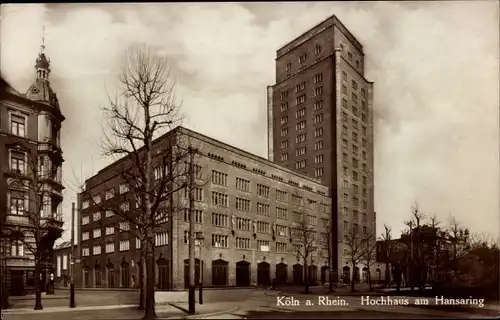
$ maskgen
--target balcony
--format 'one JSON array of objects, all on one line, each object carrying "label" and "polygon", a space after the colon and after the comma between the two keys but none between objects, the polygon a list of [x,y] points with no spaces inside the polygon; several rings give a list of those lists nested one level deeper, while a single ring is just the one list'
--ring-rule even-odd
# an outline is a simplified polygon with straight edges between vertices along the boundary
[{"label": "balcony", "polygon": [[6,266],[9,268],[15,267],[22,268],[31,268],[35,266],[34,260],[26,256],[19,257],[17,256],[7,256],[6,259]]},{"label": "balcony", "polygon": [[30,224],[29,218],[27,216],[23,215],[16,215],[8,214],[7,216],[6,214],[5,223],[6,225],[19,226],[29,226]]}]

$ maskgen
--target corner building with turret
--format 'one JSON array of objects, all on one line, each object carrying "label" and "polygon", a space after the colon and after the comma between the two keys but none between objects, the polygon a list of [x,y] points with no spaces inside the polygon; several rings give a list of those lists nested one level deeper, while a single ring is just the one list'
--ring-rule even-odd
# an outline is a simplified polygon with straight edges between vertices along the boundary
[{"label": "corner building with turret", "polygon": [[[297,257],[297,243],[292,235],[294,222],[306,220],[314,231],[317,249],[309,258],[311,281],[319,282],[327,276],[328,253],[321,247],[320,240],[329,225],[330,201],[327,188],[314,179],[247,152],[182,127],[178,127],[153,142],[153,150],[155,167],[152,173],[156,177],[162,155],[156,150],[165,150],[165,145],[172,143],[189,142],[197,151],[195,162],[196,182],[193,193],[194,199],[196,243],[196,284],[201,280],[205,286],[245,286],[270,284],[274,278],[278,284],[293,283],[303,283],[303,259]],[[140,243],[133,233],[134,226],[128,224],[126,219],[110,212],[99,211],[108,206],[133,211],[138,205],[119,172],[128,158],[124,158],[110,165],[86,181],[85,191],[79,195],[79,206],[81,210],[79,244],[81,259],[81,285],[87,287],[138,287],[139,271],[137,263],[140,257]],[[175,211],[157,228],[155,237],[156,275],[155,283],[157,290],[168,290],[186,287],[188,282],[188,232],[189,228],[188,203],[184,189],[172,195]]]},{"label": "corner building with turret", "polygon": [[344,239],[347,232],[354,229],[362,237],[367,234],[376,235],[374,203],[373,83],[365,79],[365,55],[361,44],[336,16],[332,16],[277,50],[276,57],[276,83],[268,88],[268,152],[270,160],[296,171],[319,179],[329,188],[332,204],[333,264],[340,280],[349,281],[351,274],[355,281],[362,275],[359,268],[351,265]]},{"label": "corner building with turret", "polygon": [[[1,84],[0,111],[0,227],[1,234],[0,243],[1,290],[2,302],[10,295],[15,296],[31,293],[35,290],[35,263],[34,254],[38,249],[42,254],[43,263],[41,278],[41,291],[45,292],[53,270],[53,244],[63,233],[62,199],[63,201],[62,166],[63,160],[60,137],[61,125],[64,120],[57,97],[50,85],[50,62],[45,54],[43,45],[35,64],[35,80],[25,94],[18,92],[3,79]],[[41,232],[41,243],[44,248],[36,248],[34,237],[35,214],[39,216],[40,224],[44,226]],[[43,196],[43,202],[32,193],[39,191]],[[41,186],[34,186],[35,180],[39,182]]]}]

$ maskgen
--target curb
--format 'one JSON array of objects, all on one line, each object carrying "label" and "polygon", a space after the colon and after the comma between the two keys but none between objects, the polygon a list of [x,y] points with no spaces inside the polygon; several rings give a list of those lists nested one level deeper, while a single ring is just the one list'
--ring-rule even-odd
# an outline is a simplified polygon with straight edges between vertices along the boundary
[{"label": "curb", "polygon": [[156,319],[159,319],[165,320],[170,319],[201,319],[205,317],[216,316],[228,313],[232,313],[240,309],[240,307],[239,306],[227,310],[219,311],[216,312],[199,314],[178,316],[172,317],[160,318],[160,317]]}]

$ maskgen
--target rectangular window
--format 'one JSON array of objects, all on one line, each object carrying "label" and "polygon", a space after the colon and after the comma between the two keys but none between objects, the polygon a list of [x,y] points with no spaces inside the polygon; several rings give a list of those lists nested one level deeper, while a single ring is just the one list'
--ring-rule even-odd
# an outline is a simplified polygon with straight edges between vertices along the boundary
[{"label": "rectangular window", "polygon": [[287,253],[287,243],[277,242],[276,243],[276,252],[279,253]]},{"label": "rectangular window", "polygon": [[304,82],[302,82],[296,85],[296,90],[294,91],[298,92],[303,91],[305,89],[306,85],[306,83]]},{"label": "rectangular window", "polygon": [[222,186],[226,186],[228,185],[227,182],[228,174],[213,170],[212,171],[212,183],[216,185]]},{"label": "rectangular window", "polygon": [[354,93],[352,93],[351,96],[352,101],[355,103],[357,103],[357,95]]},{"label": "rectangular window", "polygon": [[304,160],[297,161],[296,164],[296,169],[301,169],[305,168],[307,164],[307,160],[304,159]]},{"label": "rectangular window", "polygon": [[286,140],[284,141],[282,141],[280,146],[281,148],[282,149],[286,149],[288,146],[288,141]]},{"label": "rectangular window", "polygon": [[280,202],[284,202],[284,203],[288,202],[287,192],[279,190],[276,190],[276,200]]},{"label": "rectangular window", "polygon": [[321,86],[316,88],[315,88],[314,92],[314,96],[319,96],[323,94],[323,86]]},{"label": "rectangular window", "polygon": [[319,150],[323,149],[323,142],[321,139],[320,141],[316,141],[315,144],[315,150]]},{"label": "rectangular window", "polygon": [[312,215],[308,215],[308,224],[314,226],[318,225],[317,224],[317,217]]},{"label": "rectangular window", "polygon": [[301,196],[296,195],[292,194],[292,204],[299,206],[303,206],[303,197]]},{"label": "rectangular window", "polygon": [[323,73],[318,73],[314,75],[313,80],[314,83],[318,83],[323,81]]},{"label": "rectangular window", "polygon": [[226,248],[228,247],[228,237],[227,235],[213,234],[212,235],[212,245],[213,247]]},{"label": "rectangular window", "polygon": [[270,187],[265,185],[257,184],[257,195],[262,197],[269,198],[270,191]]},{"label": "rectangular window", "polygon": [[107,226],[105,230],[105,234],[108,235],[113,235],[115,232],[115,228],[111,226],[112,227],[108,226]]},{"label": "rectangular window", "polygon": [[216,192],[212,192],[212,205],[226,207],[228,207],[228,195],[222,193]]},{"label": "rectangular window", "polygon": [[250,200],[245,199],[237,197],[236,198],[236,210],[243,211],[250,211]]},{"label": "rectangular window", "polygon": [[167,231],[162,232],[156,233],[155,238],[155,246],[161,246],[168,245],[169,240]]},{"label": "rectangular window", "polygon": [[314,102],[313,108],[315,111],[323,109],[323,100],[318,100]]},{"label": "rectangular window", "polygon": [[100,255],[101,253],[101,248],[103,248],[99,245],[94,245],[93,248],[93,255]]},{"label": "rectangular window", "polygon": [[346,99],[342,99],[342,106],[345,108],[347,108],[347,100]]},{"label": "rectangular window", "polygon": [[302,133],[302,134],[297,135],[296,139],[296,143],[301,143],[306,141],[306,133]]},{"label": "rectangular window", "polygon": [[342,93],[346,95],[347,95],[347,86],[343,85],[342,85],[341,89],[342,87]]},{"label": "rectangular window", "polygon": [[322,113],[320,114],[315,115],[314,120],[314,124],[317,124],[323,122],[324,117]]},{"label": "rectangular window", "polygon": [[113,198],[115,194],[115,192],[114,188],[111,188],[105,191],[105,200],[108,200]]},{"label": "rectangular window", "polygon": [[324,173],[324,168],[320,167],[322,168],[315,168],[314,175],[315,173],[315,177],[322,177]]},{"label": "rectangular window", "polygon": [[89,223],[90,221],[90,217],[88,216],[83,216],[82,219],[82,225],[85,225]]},{"label": "rectangular window", "polygon": [[299,96],[296,99],[296,105],[301,105],[299,104],[305,103],[306,99],[306,94],[303,94]]},{"label": "rectangular window", "polygon": [[290,71],[291,67],[291,63],[286,63],[285,67],[285,71]]},{"label": "rectangular window", "polygon": [[[204,211],[195,209],[194,211],[195,219],[195,223],[203,223],[203,212]],[[189,209],[184,209],[184,220],[185,222],[189,222],[190,220]]]},{"label": "rectangular window", "polygon": [[26,209],[25,204],[27,203],[26,199],[27,193],[25,192],[12,190],[11,192],[10,190],[10,214],[15,215],[23,215]]},{"label": "rectangular window", "polygon": [[265,216],[270,216],[270,205],[261,203],[257,203],[257,214]]},{"label": "rectangular window", "polygon": [[128,251],[130,249],[130,245],[129,240],[121,240],[119,244],[120,250],[121,251]]},{"label": "rectangular window", "polygon": [[352,61],[353,56],[351,52],[348,52],[348,60],[351,61]]},{"label": "rectangular window", "polygon": [[101,229],[99,228],[95,228],[93,231],[93,237],[94,239],[97,238],[101,237]]},{"label": "rectangular window", "polygon": [[356,81],[354,80],[351,81],[352,85],[352,89],[354,90],[358,90],[357,89],[358,86]]},{"label": "rectangular window", "polygon": [[288,103],[282,103],[280,106],[281,113],[282,112],[284,112],[288,110]]},{"label": "rectangular window", "polygon": [[122,221],[119,223],[119,227],[120,231],[129,231],[130,229],[130,225],[128,221]]},{"label": "rectangular window", "polygon": [[315,53],[316,55],[320,53],[321,53],[322,49],[320,45],[316,45],[315,49]]},{"label": "rectangular window", "polygon": [[82,202],[82,210],[84,210],[88,208],[89,208],[89,200],[86,200]]},{"label": "rectangular window", "polygon": [[247,218],[236,217],[236,228],[240,230],[246,231],[250,231],[251,220]]},{"label": "rectangular window", "polygon": [[236,237],[236,248],[239,249],[250,249],[250,239],[248,238]]},{"label": "rectangular window", "polygon": [[285,161],[288,160],[288,153],[282,153],[281,156],[281,161]]},{"label": "rectangular window", "polygon": [[362,88],[361,91],[361,95],[362,97],[366,97],[366,92],[364,88]]},{"label": "rectangular window", "polygon": [[13,114],[11,116],[11,133],[18,136],[25,137],[26,135],[26,117]]},{"label": "rectangular window", "polygon": [[281,137],[286,137],[284,136],[288,135],[288,128],[282,128],[281,131]]},{"label": "rectangular window", "polygon": [[323,162],[323,158],[324,158],[323,154],[317,154],[319,155],[315,155],[314,163],[317,164],[319,164]]},{"label": "rectangular window", "polygon": [[342,71],[342,79],[345,81],[347,81],[347,73],[344,71]]},{"label": "rectangular window", "polygon": [[115,244],[113,243],[107,243],[105,249],[107,254],[108,253],[113,253],[115,250]]},{"label": "rectangular window", "polygon": [[270,241],[266,240],[257,240],[257,249],[260,251],[265,252],[269,252],[270,250]]},{"label": "rectangular window", "polygon": [[122,194],[123,194],[129,191],[129,185],[126,183],[121,183],[119,186],[119,193]]},{"label": "rectangular window", "polygon": [[82,248],[82,256],[89,256],[90,254],[90,248]]},{"label": "rectangular window", "polygon": [[303,117],[306,115],[306,110],[305,108],[300,108],[302,109],[298,109],[296,112],[296,119]]},{"label": "rectangular window", "polygon": [[25,160],[26,154],[27,153],[16,151],[11,150],[10,153],[11,158],[10,169],[13,172],[21,174],[24,174],[26,170],[26,164]]},{"label": "rectangular window", "polygon": [[277,219],[286,220],[288,219],[288,210],[284,208],[276,207],[276,217]]},{"label": "rectangular window", "polygon": [[288,124],[288,116],[282,116],[280,120],[281,125],[285,125]]},{"label": "rectangular window", "polygon": [[303,63],[305,62],[307,58],[307,54],[305,53],[300,56],[299,57],[299,63]]},{"label": "rectangular window", "polygon": [[288,91],[284,91],[280,93],[280,100],[284,100],[288,98]]},{"label": "rectangular window", "polygon": [[296,125],[296,131],[300,131],[304,129],[305,129],[306,125],[306,120],[305,120],[298,122]]},{"label": "rectangular window", "polygon": [[237,177],[236,180],[236,189],[242,191],[246,192],[250,192],[250,181],[240,178]]},{"label": "rectangular window", "polygon": [[212,213],[212,224],[213,226],[224,227],[228,227],[229,223],[229,218],[227,214],[216,213]]},{"label": "rectangular window", "polygon": [[314,137],[319,137],[323,136],[323,129],[322,127],[320,128],[315,128],[314,135]]},{"label": "rectangular window", "polygon": [[296,150],[296,156],[301,156],[305,154],[306,152],[306,147],[301,147],[297,149]]}]

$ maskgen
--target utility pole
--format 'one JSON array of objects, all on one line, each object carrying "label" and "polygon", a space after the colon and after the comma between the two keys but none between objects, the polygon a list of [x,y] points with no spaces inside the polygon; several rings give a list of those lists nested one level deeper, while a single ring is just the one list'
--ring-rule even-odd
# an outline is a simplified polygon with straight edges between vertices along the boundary
[{"label": "utility pole", "polygon": [[193,150],[191,146],[189,146],[189,166],[188,179],[189,177],[188,185],[189,215],[189,243],[188,241],[189,249],[189,297],[188,295],[189,303],[189,313],[194,315],[195,311],[195,243],[194,230],[195,226],[194,207],[193,209],[194,201],[193,196],[194,174],[194,159]]},{"label": "utility pole", "polygon": [[75,203],[73,201],[72,205],[72,209],[71,228],[71,245],[70,278],[70,308],[75,308],[75,302],[74,281],[74,271],[75,257],[74,259],[75,254],[74,241],[75,239],[74,235],[75,211],[76,211],[75,207]]}]

